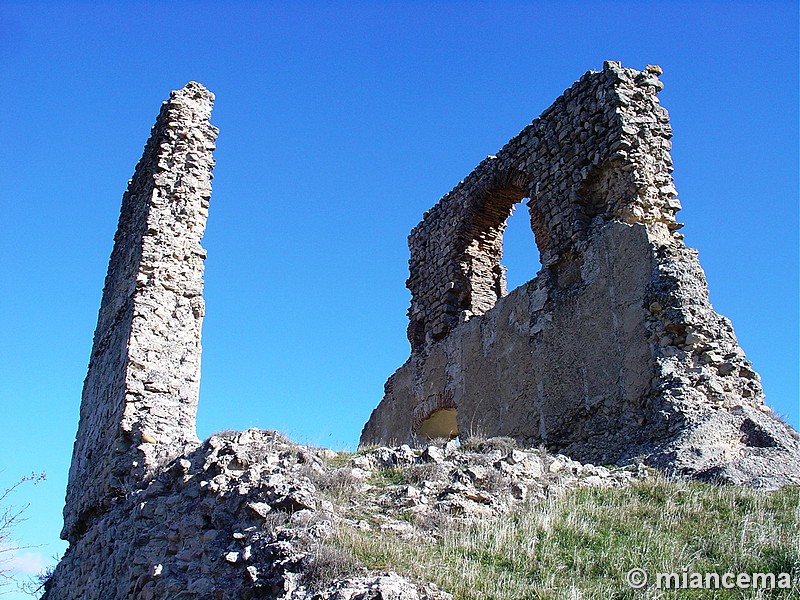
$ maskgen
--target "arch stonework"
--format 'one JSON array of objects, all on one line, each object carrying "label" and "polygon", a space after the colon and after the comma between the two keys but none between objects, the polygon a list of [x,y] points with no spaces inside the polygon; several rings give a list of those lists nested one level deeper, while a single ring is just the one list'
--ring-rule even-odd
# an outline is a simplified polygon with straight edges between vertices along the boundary
[{"label": "arch stonework", "polygon": [[[675,216],[681,206],[673,183],[669,116],[658,100],[660,67],[652,66],[641,72],[608,60],[600,72],[588,72],[496,154],[487,158],[431,209],[409,235],[409,324],[410,358],[386,383],[384,397],[362,430],[362,444],[413,440],[431,397],[449,397],[458,412],[458,430],[465,434],[508,435],[528,444],[543,444],[585,460],[614,462],[652,447],[659,440],[668,440],[697,406],[708,408],[746,405],[764,410],[762,388],[739,347],[729,321],[713,312],[696,252],[684,246]],[[501,262],[503,229],[513,206],[526,197],[542,267],[537,277],[508,294]]]},{"label": "arch stonework", "polygon": [[443,339],[457,324],[488,311],[506,292],[500,261],[502,254],[502,234],[513,205],[527,197],[531,223],[543,265],[568,255],[571,249],[587,237],[594,217],[617,218],[627,222],[661,223],[676,230],[674,215],[680,207],[672,182],[669,152],[671,132],[667,112],[659,105],[655,94],[663,87],[655,72],[638,72],[621,68],[618,63],[607,62],[602,72],[588,72],[535,121],[506,144],[496,156],[490,156],[428,212],[409,236],[410,257],[408,286],[412,294],[408,337],[414,353],[422,350],[427,344]]},{"label": "arch stonework", "polygon": [[416,406],[411,416],[411,427],[412,431],[418,431],[424,422],[439,411],[446,410],[453,410],[457,409],[452,392],[447,391],[430,395],[426,400]]}]

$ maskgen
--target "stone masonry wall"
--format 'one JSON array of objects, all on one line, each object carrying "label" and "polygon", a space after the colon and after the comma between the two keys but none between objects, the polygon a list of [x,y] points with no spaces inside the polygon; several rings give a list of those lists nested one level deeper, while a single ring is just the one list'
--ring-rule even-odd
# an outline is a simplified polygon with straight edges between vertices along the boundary
[{"label": "stone masonry wall", "polygon": [[410,257],[408,286],[411,291],[409,338],[414,352],[422,351],[427,344],[444,338],[452,328],[474,316],[486,313],[506,292],[504,268],[501,264],[503,230],[514,205],[526,197],[543,265],[570,262],[576,249],[587,237],[594,220],[620,219],[626,222],[664,223],[671,229],[678,229],[673,216],[680,207],[672,184],[668,116],[655,95],[663,87],[657,76],[659,67],[643,72],[623,68],[616,62],[606,62],[602,72],[588,72],[536,120],[506,144],[496,156],[490,156],[425,215],[409,236]]},{"label": "stone masonry wall", "polygon": [[199,84],[191,82],[164,103],[124,197],[101,304],[88,371],[83,390],[80,418],[68,483],[62,538],[74,543],[115,500],[151,476],[162,465],[197,444],[195,425],[200,375],[200,334],[204,308],[202,293],[205,251],[200,244],[207,218],[217,129],[208,123],[214,96]]},{"label": "stone masonry wall", "polygon": [[106,281],[84,393],[67,494],[63,535],[70,547],[44,585],[46,600],[150,600],[172,598],[229,600],[290,598],[295,600],[388,597],[404,600],[452,600],[432,584],[416,584],[396,574],[370,573],[355,566],[329,573],[321,544],[332,531],[331,519],[343,519],[310,480],[327,482],[338,476],[324,463],[337,453],[295,446],[277,434],[255,430],[213,436],[202,445],[196,437],[195,426],[200,370],[200,330],[204,309],[202,296],[204,251],[200,245],[207,217],[216,128],[208,124],[214,95],[192,81],[165,102],[125,195]]},{"label": "stone masonry wall", "polygon": [[[409,235],[410,260],[409,359],[386,383],[384,397],[362,430],[361,444],[414,441],[422,424],[440,409],[456,410],[460,435],[510,436],[528,445],[542,444],[580,459],[606,464],[648,455],[652,464],[689,474],[718,473],[721,465],[739,464],[731,480],[743,481],[770,470],[766,454],[796,475],[798,460],[795,432],[768,414],[758,376],[739,346],[729,321],[713,311],[697,253],[684,245],[675,216],[680,207],[671,173],[669,117],[656,95],[662,88],[657,65],[640,72],[606,61],[602,71],[587,73],[529,126],[481,164],[427,213]],[[502,232],[515,203],[526,198],[543,268],[533,280],[507,295],[502,257]]]}]

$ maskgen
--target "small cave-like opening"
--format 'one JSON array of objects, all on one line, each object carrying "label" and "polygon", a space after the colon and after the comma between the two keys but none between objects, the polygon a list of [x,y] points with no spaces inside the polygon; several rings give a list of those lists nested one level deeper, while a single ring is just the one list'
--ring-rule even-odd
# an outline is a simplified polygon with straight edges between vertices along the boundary
[{"label": "small cave-like opening", "polygon": [[433,411],[420,425],[415,432],[417,436],[424,439],[453,439],[458,437],[457,413],[457,409],[453,408],[444,408]]}]

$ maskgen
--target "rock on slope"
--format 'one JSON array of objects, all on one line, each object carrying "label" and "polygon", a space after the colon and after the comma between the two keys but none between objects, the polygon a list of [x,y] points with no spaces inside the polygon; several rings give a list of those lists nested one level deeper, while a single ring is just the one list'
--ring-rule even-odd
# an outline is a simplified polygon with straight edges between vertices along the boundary
[{"label": "rock on slope", "polygon": [[523,452],[502,438],[488,441],[470,451],[452,443],[420,449],[379,447],[343,460],[333,451],[296,445],[275,433],[253,429],[215,435],[125,499],[121,497],[87,534],[71,546],[46,587],[45,599],[100,598],[106,600],[180,598],[248,599],[252,598],[365,600],[369,599],[440,600],[451,597],[431,584],[410,581],[396,574],[369,572],[325,542],[337,527],[355,527],[382,536],[399,535],[430,543],[449,520],[490,519],[542,497],[557,487],[619,485],[649,475],[642,465],[613,471],[532,450]]}]

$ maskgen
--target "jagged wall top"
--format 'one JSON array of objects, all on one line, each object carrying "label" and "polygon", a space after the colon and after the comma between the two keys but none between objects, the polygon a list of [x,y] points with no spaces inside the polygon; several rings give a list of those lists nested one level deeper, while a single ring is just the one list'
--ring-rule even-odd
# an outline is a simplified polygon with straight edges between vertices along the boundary
[{"label": "jagged wall top", "polygon": [[606,61],[601,72],[587,72],[531,124],[510,141],[495,155],[484,160],[471,174],[428,211],[409,236],[410,254],[408,287],[412,294],[408,335],[413,351],[420,351],[430,343],[444,338],[455,325],[490,309],[506,292],[504,268],[501,264],[503,231],[514,204],[528,197],[531,223],[544,266],[569,261],[571,253],[588,236],[590,229],[612,218],[628,222],[664,222],[670,230],[680,228],[673,217],[680,207],[672,181],[669,151],[671,132],[667,111],[660,106],[656,95],[664,86],[658,79],[661,69],[650,65],[645,71],[623,68],[618,62]]},{"label": "jagged wall top", "polygon": [[209,123],[214,96],[200,84],[192,81],[165,101],[123,199],[82,397],[80,419],[69,476],[62,537],[74,542],[111,503],[137,482],[149,478],[160,463],[184,452],[187,444],[197,443],[195,424],[200,375],[200,332],[204,308],[202,295],[204,250],[200,244],[205,227],[211,190],[211,174],[217,129]]}]

